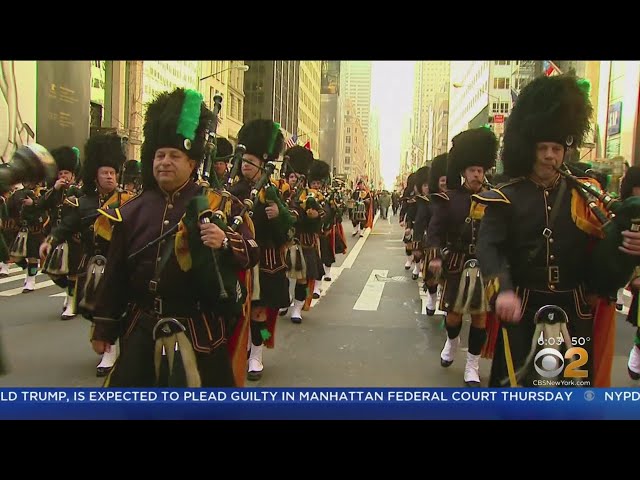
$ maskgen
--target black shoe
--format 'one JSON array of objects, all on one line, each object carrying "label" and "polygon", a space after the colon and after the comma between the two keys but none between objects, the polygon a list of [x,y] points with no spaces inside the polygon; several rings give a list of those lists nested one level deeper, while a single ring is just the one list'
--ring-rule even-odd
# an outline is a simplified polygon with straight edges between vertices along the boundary
[{"label": "black shoe", "polygon": [[418,274],[412,274],[412,278],[413,280],[417,280],[418,278]]},{"label": "black shoe", "polygon": [[281,309],[279,312],[279,316],[285,316],[288,312],[288,308],[284,309]]},{"label": "black shoe", "polygon": [[435,310],[431,310],[427,309],[426,312],[427,316],[434,316],[436,311]]},{"label": "black shoe", "polygon": [[440,358],[440,362],[442,367],[446,368],[452,365],[453,361],[454,360],[449,361],[443,360],[441,356]]},{"label": "black shoe", "polygon": [[251,371],[247,373],[247,379],[250,381],[257,381],[261,379],[262,375],[263,372],[261,371],[257,372]]},{"label": "black shoe", "polygon": [[622,304],[616,303],[616,310],[621,311],[623,310],[624,305]]},{"label": "black shoe", "polygon": [[640,374],[634,372],[630,369],[628,367],[628,371],[629,377],[633,380],[639,380],[640,378]]},{"label": "black shoe", "polygon": [[302,322],[302,318],[300,317],[291,317],[291,322],[295,324],[301,324]]},{"label": "black shoe", "polygon": [[325,276],[324,279],[324,281],[331,281],[331,278],[327,276]]},{"label": "black shoe", "polygon": [[105,377],[109,374],[113,367],[97,367],[96,370],[96,377]]},{"label": "black shoe", "polygon": [[318,299],[320,298],[320,294],[316,293],[313,293],[312,298],[314,299]]},{"label": "black shoe", "polygon": [[470,381],[465,381],[465,384],[467,387],[476,388],[481,386],[481,384],[480,382]]}]

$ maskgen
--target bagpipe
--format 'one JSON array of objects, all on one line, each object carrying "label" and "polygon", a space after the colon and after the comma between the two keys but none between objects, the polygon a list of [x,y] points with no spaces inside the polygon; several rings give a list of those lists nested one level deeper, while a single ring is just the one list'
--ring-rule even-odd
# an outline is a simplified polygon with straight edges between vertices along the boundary
[{"label": "bagpipe", "polygon": [[616,290],[627,283],[631,277],[635,268],[640,262],[640,257],[633,257],[619,250],[623,240],[622,231],[640,232],[640,197],[633,196],[623,200],[615,198],[607,192],[601,190],[591,181],[577,178],[565,165],[565,169],[557,168],[557,170],[583,199],[592,213],[599,221],[603,236],[593,247],[587,278],[587,284],[592,291],[602,296],[615,298]]},{"label": "bagpipe", "polygon": [[19,214],[20,220],[20,224],[18,232],[10,248],[9,253],[11,257],[17,258],[27,258],[28,241],[30,232],[29,222],[24,218],[25,214],[25,207],[28,207],[23,202],[27,199],[31,199],[34,204],[30,207],[37,208],[35,206],[38,196],[38,191],[36,188],[35,190],[23,188],[14,193],[14,201],[22,203]]}]

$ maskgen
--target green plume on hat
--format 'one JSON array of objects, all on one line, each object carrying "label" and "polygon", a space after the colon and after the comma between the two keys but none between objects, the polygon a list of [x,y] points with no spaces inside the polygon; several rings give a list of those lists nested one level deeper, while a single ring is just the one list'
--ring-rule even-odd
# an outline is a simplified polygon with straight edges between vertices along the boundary
[{"label": "green plume on hat", "polygon": [[591,84],[589,80],[585,78],[584,78],[577,80],[578,87],[582,90],[586,97],[587,98],[589,98],[591,89]]},{"label": "green plume on hat", "polygon": [[76,155],[77,160],[79,161],[80,159],[80,151],[77,147],[73,146],[72,149]]},{"label": "green plume on hat", "polygon": [[203,98],[201,93],[191,89],[187,89],[185,92],[185,96],[178,122],[176,132],[186,138],[193,141],[196,135],[196,131],[199,124],[201,109],[201,105]]},{"label": "green plume on hat", "polygon": [[274,122],[273,123],[273,128],[271,137],[269,143],[268,152],[269,154],[273,154],[273,150],[277,136],[280,131],[281,126],[280,123]]}]

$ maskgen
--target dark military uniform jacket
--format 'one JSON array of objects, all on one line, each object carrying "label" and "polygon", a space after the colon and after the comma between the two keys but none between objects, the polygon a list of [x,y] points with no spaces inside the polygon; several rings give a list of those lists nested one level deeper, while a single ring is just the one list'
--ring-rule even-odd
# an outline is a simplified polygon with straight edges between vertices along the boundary
[{"label": "dark military uniform jacket", "polygon": [[[558,176],[554,184],[547,188],[526,177],[515,179],[497,188],[480,194],[475,197],[486,205],[478,243],[478,256],[485,281],[494,283],[493,292],[513,290],[517,287],[547,292],[572,290],[584,283],[586,268],[588,264],[586,254],[593,236],[579,226],[575,210],[576,192],[567,184],[563,197],[559,198],[562,177]],[[559,201],[560,209],[553,225],[549,223],[551,211]]]},{"label": "dark military uniform jacket", "polygon": [[[96,306],[92,315],[96,324],[93,339],[113,342],[119,336],[125,336],[141,322],[147,322],[140,328],[148,328],[160,316],[170,316],[183,319],[190,331],[194,349],[200,352],[207,353],[225,344],[230,331],[219,311],[219,296],[214,292],[220,286],[203,284],[193,270],[184,271],[179,265],[171,236],[154,246],[147,248],[131,261],[129,256],[177,225],[185,213],[190,200],[199,193],[200,189],[196,183],[189,179],[179,190],[170,195],[157,188],[146,190],[125,204],[116,214],[122,218],[114,226],[104,277],[97,295]],[[252,231],[253,226],[250,221],[241,224],[236,233],[228,229],[225,234],[229,240],[228,248],[216,251],[219,264],[232,265],[235,276],[241,271],[251,268],[258,262],[259,248]],[[231,197],[231,211],[228,218],[232,218],[240,213],[242,206],[236,197]],[[159,276],[157,268],[165,252],[172,252]],[[125,312],[124,321],[101,321],[100,319],[120,319]]]},{"label": "dark military uniform jacket", "polygon": [[[451,252],[452,262],[455,258],[456,263],[462,263],[471,258],[476,258],[476,247],[482,215],[482,207],[472,209],[472,191],[464,184],[460,188],[443,193],[436,193],[431,195],[431,199],[433,211],[427,231],[428,260],[443,257],[443,252]],[[451,264],[448,268],[455,268]]]},{"label": "dark military uniform jacket", "polygon": [[38,204],[40,208],[48,212],[49,220],[45,233],[49,233],[55,228],[62,223],[64,217],[76,211],[79,205],[79,198],[83,196],[83,193],[79,187],[75,185],[71,185],[67,188],[61,188],[57,190],[53,187],[47,190],[38,200]]},{"label": "dark military uniform jacket", "polygon": [[409,209],[407,216],[407,228],[413,228],[413,239],[416,243],[418,248],[423,248],[425,243],[425,236],[428,225],[432,216],[432,211],[431,202],[429,196],[421,195],[414,196],[415,202],[415,209]]},{"label": "dark military uniform jacket", "polygon": [[[288,232],[288,228],[284,228],[280,222],[278,217],[268,220],[265,209],[268,205],[262,200],[259,194],[254,204],[252,219],[255,230],[255,240],[259,246],[261,255],[260,262],[260,268],[262,272],[274,273],[286,269],[283,250],[289,239]],[[240,200],[242,201],[250,197],[252,187],[247,180],[243,178],[230,188],[230,192]]]},{"label": "dark military uniform jacket", "polygon": [[106,255],[109,243],[107,239],[96,234],[94,230],[94,225],[99,216],[98,209],[105,207],[109,200],[116,201],[119,206],[126,202],[132,195],[129,193],[118,190],[108,194],[100,195],[96,193],[82,196],[78,200],[78,206],[64,215],[60,224],[52,229],[50,236],[50,241],[53,246],[68,240],[76,235],[80,236],[82,251],[84,256],[92,256],[97,254]]}]

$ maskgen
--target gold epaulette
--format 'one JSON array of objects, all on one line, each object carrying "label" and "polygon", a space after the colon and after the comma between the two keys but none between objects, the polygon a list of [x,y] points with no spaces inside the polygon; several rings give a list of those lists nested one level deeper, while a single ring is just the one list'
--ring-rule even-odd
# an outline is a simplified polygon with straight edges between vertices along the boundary
[{"label": "gold epaulette", "polygon": [[430,194],[432,199],[436,198],[441,199],[447,201],[451,200],[450,199],[447,194],[446,192],[437,192],[439,193],[434,193]]},{"label": "gold epaulette", "polygon": [[505,195],[498,189],[493,189],[471,195],[472,200],[483,204],[496,203],[510,204],[511,203]]},{"label": "gold epaulette", "polygon": [[65,197],[63,203],[74,207],[78,207],[79,205],[79,200],[77,197],[73,196],[69,197]]}]

